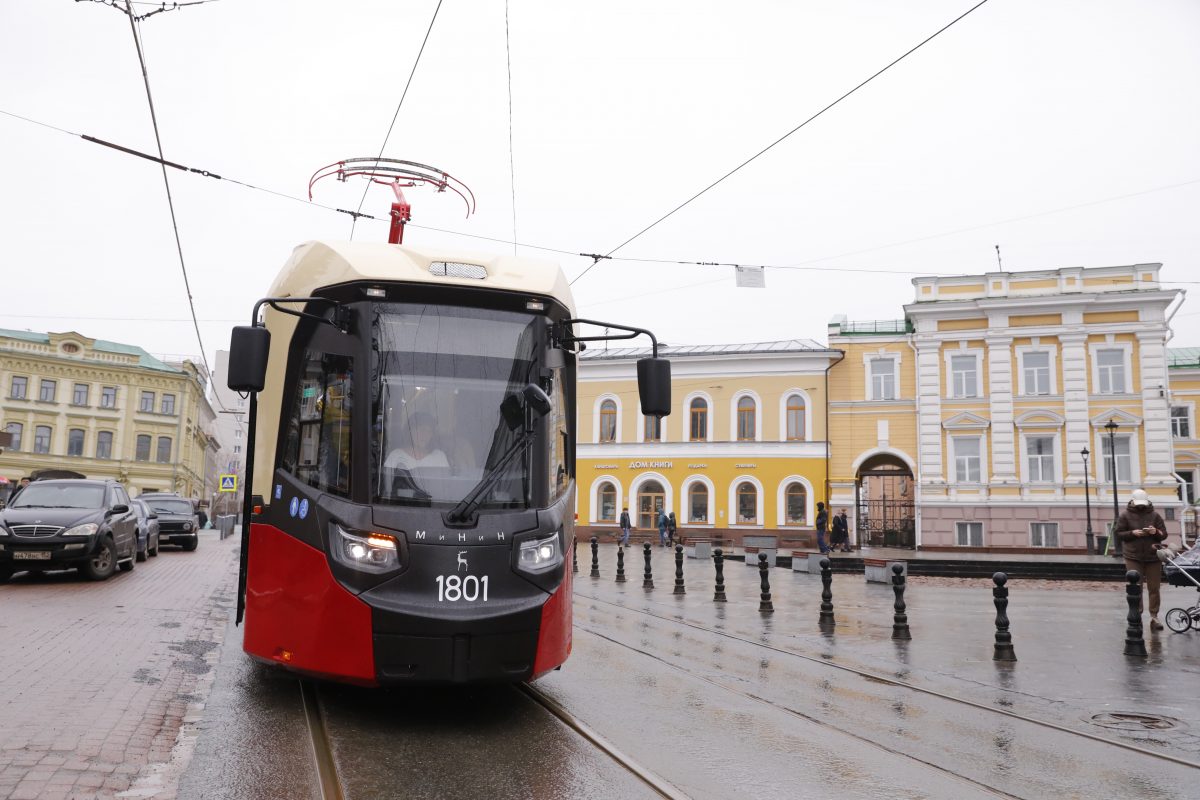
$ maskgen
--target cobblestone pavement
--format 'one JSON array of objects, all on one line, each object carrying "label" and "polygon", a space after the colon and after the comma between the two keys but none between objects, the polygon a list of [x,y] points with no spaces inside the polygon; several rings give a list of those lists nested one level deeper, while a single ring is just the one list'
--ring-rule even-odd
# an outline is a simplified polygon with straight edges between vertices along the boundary
[{"label": "cobblestone pavement", "polygon": [[197,550],[189,553],[171,549],[99,584],[86,581],[74,571],[20,576],[0,588],[0,782],[0,798],[11,800],[84,800],[88,798],[140,797],[170,800],[195,738],[192,730],[207,697],[236,586],[237,536],[219,542],[215,532],[206,531]]}]

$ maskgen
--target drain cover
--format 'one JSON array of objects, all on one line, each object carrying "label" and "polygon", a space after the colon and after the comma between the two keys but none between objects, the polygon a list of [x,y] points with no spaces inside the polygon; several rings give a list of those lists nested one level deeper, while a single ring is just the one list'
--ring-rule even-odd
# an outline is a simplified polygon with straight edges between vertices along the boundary
[{"label": "drain cover", "polygon": [[1176,719],[1160,715],[1130,712],[1106,712],[1092,716],[1088,721],[1096,725],[1107,728],[1135,732],[1158,731],[1175,729],[1181,727],[1182,723]]}]

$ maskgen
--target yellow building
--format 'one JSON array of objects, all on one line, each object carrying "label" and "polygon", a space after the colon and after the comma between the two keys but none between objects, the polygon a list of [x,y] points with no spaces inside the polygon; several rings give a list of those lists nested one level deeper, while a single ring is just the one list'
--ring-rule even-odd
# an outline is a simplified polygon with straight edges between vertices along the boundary
[{"label": "yellow building", "polygon": [[637,394],[635,361],[649,350],[630,348],[585,350],[579,361],[577,503],[581,535],[616,532],[621,509],[627,506],[636,529],[655,529],[658,510],[674,511],[686,536],[715,536],[738,542],[746,534],[767,532],[811,542],[817,502],[826,498],[827,458],[825,407],[828,368],[840,355],[808,339],[754,344],[659,348],[659,354],[671,360],[673,413],[659,421],[641,415]]},{"label": "yellow building", "polygon": [[218,446],[212,432],[215,415],[204,396],[204,373],[190,362],[174,365],[161,362],[138,347],[88,338],[77,333],[40,333],[0,330],[0,428],[12,438],[0,455],[0,487],[14,485],[20,478],[45,469],[65,469],[96,478],[119,479],[133,494],[151,491],[175,491],[197,500],[211,496]]},{"label": "yellow building", "polygon": [[1180,482],[1180,497],[1185,502],[1184,521],[1194,533],[1196,526],[1196,511],[1195,504],[1200,495],[1200,434],[1197,430],[1196,408],[1200,401],[1200,347],[1174,348],[1168,350],[1168,363],[1170,382],[1171,430],[1174,449],[1175,474]]}]

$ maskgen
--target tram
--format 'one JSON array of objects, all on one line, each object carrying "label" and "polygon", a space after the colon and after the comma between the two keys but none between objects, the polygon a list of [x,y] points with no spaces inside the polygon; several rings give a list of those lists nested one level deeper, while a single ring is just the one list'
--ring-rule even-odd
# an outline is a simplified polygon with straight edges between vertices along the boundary
[{"label": "tram", "polygon": [[313,241],[297,247],[247,324],[233,329],[228,387],[250,395],[245,496],[249,534],[242,539],[237,621],[244,624],[244,649],[252,658],[303,674],[365,685],[531,681],[562,665],[571,650],[575,488],[576,355],[588,340],[649,335],[654,353],[637,364],[642,412],[662,416],[670,411],[670,368],[649,331],[599,322],[623,333],[581,337],[568,284],[559,266],[533,260],[418,249],[397,244]]}]

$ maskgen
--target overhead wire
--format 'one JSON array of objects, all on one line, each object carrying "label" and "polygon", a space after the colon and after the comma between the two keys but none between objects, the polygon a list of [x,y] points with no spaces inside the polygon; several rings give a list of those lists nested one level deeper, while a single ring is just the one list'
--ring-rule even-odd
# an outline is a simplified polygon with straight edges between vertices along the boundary
[{"label": "overhead wire", "polygon": [[[443,0],[438,0],[437,4],[414,62],[411,71],[380,149],[377,158],[381,158],[389,140],[408,92],[442,4]],[[356,209],[355,216],[352,217],[352,223],[349,240],[353,240],[356,224],[372,181],[368,181],[364,187],[364,191]]]},{"label": "overhead wire", "polygon": [[[868,84],[948,29],[988,2],[988,0],[980,0],[976,4],[842,95],[708,185],[608,252],[606,256],[611,256],[687,206],[768,152]],[[595,267],[602,259],[596,259],[578,276],[569,282],[572,286]]]}]

